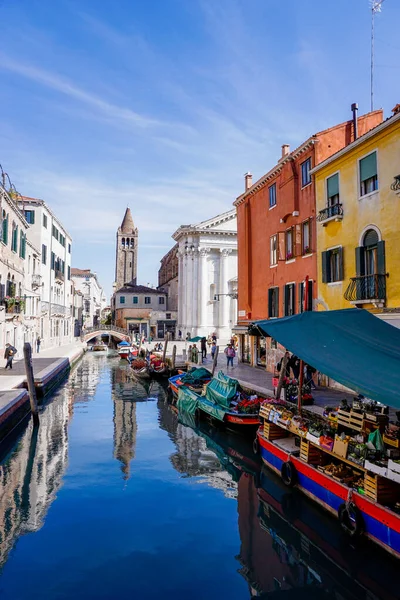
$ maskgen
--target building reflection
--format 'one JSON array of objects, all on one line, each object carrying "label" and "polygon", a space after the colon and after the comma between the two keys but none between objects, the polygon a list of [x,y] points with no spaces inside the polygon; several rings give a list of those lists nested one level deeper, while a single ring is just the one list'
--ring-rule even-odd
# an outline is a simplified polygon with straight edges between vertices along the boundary
[{"label": "building reflection", "polygon": [[67,389],[72,401],[72,404],[85,403],[89,402],[94,399],[99,382],[102,370],[104,370],[104,364],[107,359],[107,356],[97,356],[97,353],[86,353],[85,360],[80,363],[79,367],[73,370],[72,371],[66,384]]},{"label": "building reflection", "polygon": [[40,427],[34,431],[30,422],[15,446],[0,464],[0,567],[4,564],[11,549],[20,535],[39,530],[62,482],[68,459],[68,425],[70,414],[70,395],[66,389],[62,389],[54,400],[43,409],[40,416]]}]

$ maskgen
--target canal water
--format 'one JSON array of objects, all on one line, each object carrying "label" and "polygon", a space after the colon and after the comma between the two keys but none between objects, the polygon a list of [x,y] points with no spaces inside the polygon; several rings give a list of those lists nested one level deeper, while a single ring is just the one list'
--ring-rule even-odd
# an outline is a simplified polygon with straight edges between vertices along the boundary
[{"label": "canal water", "polygon": [[234,434],[221,432],[207,424],[197,428],[190,421],[180,422],[168,403],[165,386],[156,382],[144,384],[130,380],[127,367],[117,358],[88,354],[53,397],[42,408],[40,429],[36,434],[28,423],[1,453],[0,473],[0,598],[5,600],[46,599],[142,599],[175,598],[205,599],[292,598],[290,590],[296,590],[296,598],[324,598],[340,600],[397,600],[400,596],[396,578],[399,564],[371,545],[352,546],[343,538],[336,522],[292,490],[288,490],[275,475],[261,469],[249,443]]}]

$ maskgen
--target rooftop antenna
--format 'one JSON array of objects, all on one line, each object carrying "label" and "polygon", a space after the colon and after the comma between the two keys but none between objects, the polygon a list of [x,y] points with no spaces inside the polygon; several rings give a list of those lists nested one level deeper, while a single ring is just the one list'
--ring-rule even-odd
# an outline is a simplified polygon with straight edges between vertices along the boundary
[{"label": "rooftop antenna", "polygon": [[375,25],[375,15],[381,12],[384,0],[370,0],[372,16],[371,23],[371,113],[374,109],[374,43],[375,31],[374,33]]}]

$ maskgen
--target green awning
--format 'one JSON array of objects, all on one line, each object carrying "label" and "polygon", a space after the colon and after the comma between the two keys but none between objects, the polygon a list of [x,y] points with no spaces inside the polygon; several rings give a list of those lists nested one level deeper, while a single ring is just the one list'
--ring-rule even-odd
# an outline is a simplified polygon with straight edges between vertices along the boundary
[{"label": "green awning", "polygon": [[372,399],[397,408],[400,407],[400,386],[397,376],[400,372],[400,330],[390,325],[363,309],[350,309],[318,312],[312,311],[289,317],[278,319],[257,321],[256,323],[263,331],[306,362],[334,380]]}]

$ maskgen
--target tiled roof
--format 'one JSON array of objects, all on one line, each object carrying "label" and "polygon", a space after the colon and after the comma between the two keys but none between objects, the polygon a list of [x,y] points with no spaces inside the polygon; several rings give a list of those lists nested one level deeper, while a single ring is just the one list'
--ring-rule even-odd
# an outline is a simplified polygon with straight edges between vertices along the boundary
[{"label": "tiled roof", "polygon": [[117,290],[117,293],[128,293],[145,294],[143,293],[150,294],[158,294],[156,295],[165,294],[166,296],[165,292],[160,292],[159,290],[145,286],[141,285],[136,285],[132,283],[127,283],[129,284],[126,284],[121,288]]},{"label": "tiled roof", "polygon": [[71,268],[71,275],[74,276],[90,276],[94,274],[92,273],[91,273],[90,269],[85,269]]}]

